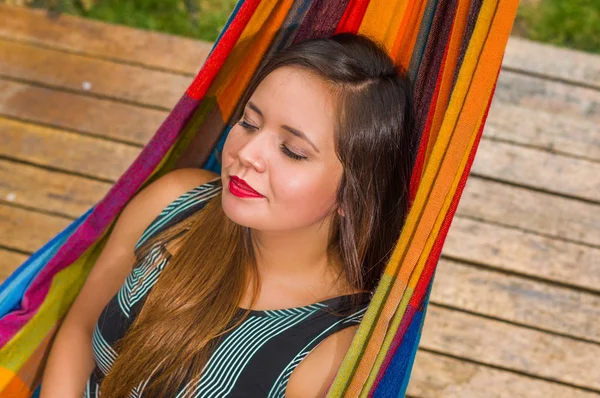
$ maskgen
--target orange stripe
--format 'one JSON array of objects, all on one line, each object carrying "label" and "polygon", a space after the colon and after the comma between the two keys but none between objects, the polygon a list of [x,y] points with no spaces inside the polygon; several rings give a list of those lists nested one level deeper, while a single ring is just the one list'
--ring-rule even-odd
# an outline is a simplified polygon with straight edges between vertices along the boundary
[{"label": "orange stripe", "polygon": [[[442,211],[447,198],[452,198],[454,192],[449,192],[462,163],[464,169],[464,155],[470,151],[469,144],[473,142],[472,137],[477,131],[485,109],[480,109],[484,98],[489,99],[496,74],[500,64],[510,29],[488,35],[490,13],[494,12],[494,4],[487,3],[482,10],[470,47],[474,47],[479,40],[479,48],[470,48],[466,60],[473,64],[479,59],[488,63],[487,67],[480,66],[476,69],[472,87],[462,87],[469,90],[464,105],[458,97],[447,111],[451,114],[460,112],[454,135],[452,132],[454,123],[450,120],[446,121],[444,135],[452,139],[446,152],[442,146],[438,151],[444,151],[438,154],[437,159],[432,157],[433,169],[430,164],[420,190],[419,200],[415,201],[416,209],[423,209],[421,217],[416,220],[412,216],[412,221],[417,230],[410,242],[404,239],[405,244],[410,243],[400,270],[398,270],[401,258],[392,257],[398,261],[389,265],[386,269],[386,274],[399,274],[397,279],[382,309],[382,313],[377,322],[347,393],[354,397],[358,395],[362,389],[387,332],[388,325],[404,292],[406,277],[421,258],[427,258],[430,252],[424,247],[430,238],[435,238],[440,229],[435,230],[435,223]],[[466,86],[471,79],[463,73],[459,82]],[[423,190],[433,183],[431,195],[427,198]],[[496,21],[500,20],[498,29],[503,30],[503,18],[497,16]],[[480,48],[487,37],[485,52],[480,54]],[[436,161],[441,167],[440,175],[436,176]],[[418,278],[411,278],[411,288]],[[445,144],[438,141],[438,146]],[[409,228],[412,223],[407,223]]]},{"label": "orange stripe", "polygon": [[423,15],[428,1],[411,1],[401,24],[396,40],[392,46],[392,50],[390,54],[397,64],[401,65],[404,69],[408,70],[408,69],[418,34],[422,21]]},{"label": "orange stripe", "polygon": [[6,368],[0,367],[0,398],[29,398],[33,393],[25,383],[13,372]]},{"label": "orange stripe", "polygon": [[277,2],[262,1],[249,22],[225,64],[223,70],[218,74],[216,82],[209,92],[211,96],[216,96],[225,121],[229,119],[249,82],[263,59],[274,37],[283,23],[292,5],[293,0],[285,0]]},{"label": "orange stripe", "polygon": [[405,14],[408,3],[408,0],[399,0],[393,4],[383,1],[371,1],[369,4],[362,22],[358,33],[362,34],[375,39],[383,44],[389,54],[399,33],[399,27]]},{"label": "orange stripe", "polygon": [[22,381],[32,390],[35,390],[41,382],[42,374],[43,369],[46,363],[47,357],[49,355],[51,338],[53,340],[59,324],[55,324],[48,332],[47,334],[32,354],[19,370],[17,374]]},{"label": "orange stripe", "polygon": [[459,56],[462,39],[464,35],[470,6],[470,0],[458,0],[458,5],[452,30],[450,40],[447,56],[437,101],[435,105],[435,109],[433,119],[431,126],[429,142],[425,157],[425,163],[428,160],[432,149],[435,142],[447,109],[452,87],[453,78],[456,70]]}]

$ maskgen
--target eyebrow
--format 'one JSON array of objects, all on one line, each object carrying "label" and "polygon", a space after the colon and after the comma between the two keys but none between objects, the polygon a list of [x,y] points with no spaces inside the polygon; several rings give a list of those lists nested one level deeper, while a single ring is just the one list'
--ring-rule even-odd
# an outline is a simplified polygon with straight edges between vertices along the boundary
[{"label": "eyebrow", "polygon": [[[296,136],[303,139],[309,143],[317,153],[321,154],[319,150],[316,146],[303,132],[297,129],[287,125],[281,125],[281,127]],[[253,110],[257,113],[262,117],[264,117],[262,113],[258,107],[252,102],[248,100],[247,106],[251,109]]]}]

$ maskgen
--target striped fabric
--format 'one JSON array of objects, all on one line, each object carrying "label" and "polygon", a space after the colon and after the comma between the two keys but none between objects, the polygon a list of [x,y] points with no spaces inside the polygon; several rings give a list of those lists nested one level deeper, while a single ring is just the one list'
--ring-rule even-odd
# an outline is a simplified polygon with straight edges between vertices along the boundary
[{"label": "striped fabric", "polygon": [[34,254],[0,286],[0,390],[12,397],[29,396],[39,384],[39,367],[57,323],[68,310],[107,239],[106,233],[124,206],[143,186],[177,166],[198,166],[220,173],[217,158],[228,132],[226,125],[250,79],[264,58],[281,48],[307,38],[342,32],[362,33],[380,41],[397,64],[406,68],[413,82],[420,144],[411,183],[411,208],[407,221],[371,303],[348,352],[328,393],[327,397],[395,397],[403,395],[407,386],[438,258],[477,149],[518,5],[516,0],[240,0],[198,74],[180,100],[139,156],[104,198]]},{"label": "striped fabric", "polygon": [[[283,398],[292,372],[311,351],[330,335],[347,327],[360,324],[371,297],[369,293],[360,293],[362,306],[348,316],[335,316],[322,311],[328,307],[342,312],[348,309],[341,301],[341,296],[303,307],[276,310],[252,311],[240,326],[224,335],[207,363],[200,383],[185,382],[175,398],[179,398],[187,394],[198,398],[237,397],[258,397]],[[122,338],[139,313],[147,294],[168,262],[169,255],[164,246],[158,245],[137,263],[121,288],[103,309],[96,324],[92,339],[92,345],[96,366],[87,382],[83,398],[97,398],[100,382],[110,370],[118,355],[112,346],[118,339]],[[195,188],[182,195],[166,207],[144,232],[136,245],[140,246],[151,236],[202,209],[208,200],[217,195],[221,188],[220,178]],[[130,397],[144,396],[144,385],[150,380],[146,380],[130,393]],[[164,254],[167,260],[157,261],[157,254]],[[138,278],[145,273],[146,278]]]}]

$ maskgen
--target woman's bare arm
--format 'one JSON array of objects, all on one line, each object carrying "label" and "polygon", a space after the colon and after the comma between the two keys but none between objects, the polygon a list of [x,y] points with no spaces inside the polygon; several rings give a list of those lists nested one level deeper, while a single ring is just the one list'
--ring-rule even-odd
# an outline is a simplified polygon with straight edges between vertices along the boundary
[{"label": "woman's bare arm", "polygon": [[334,333],[326,338],[304,358],[291,374],[285,392],[285,398],[323,398],[327,393],[329,387],[334,380],[343,360],[349,349],[359,326],[358,325],[348,327]]},{"label": "woman's bare arm", "polygon": [[76,299],[71,306],[54,339],[42,379],[41,398],[60,398],[81,397],[88,379],[95,365],[92,350],[92,336],[95,325],[102,310],[122,285],[135,264],[134,246],[144,231],[163,209],[183,193],[216,178],[218,174],[199,169],[178,169],[165,175],[138,193],[126,206],[121,213],[107,242]]}]

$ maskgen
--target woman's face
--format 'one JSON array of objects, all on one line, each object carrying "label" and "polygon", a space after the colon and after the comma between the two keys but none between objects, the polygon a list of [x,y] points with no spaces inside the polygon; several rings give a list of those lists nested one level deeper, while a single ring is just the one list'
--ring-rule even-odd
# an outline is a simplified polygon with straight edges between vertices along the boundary
[{"label": "woman's face", "polygon": [[[226,215],[235,223],[262,231],[284,231],[308,227],[321,222],[336,209],[336,191],[341,178],[343,169],[334,151],[334,104],[326,84],[311,73],[298,68],[286,66],[274,70],[260,83],[246,105],[243,116],[229,132],[222,153],[222,181],[223,185],[222,206]],[[231,176],[236,176],[242,179],[263,197],[256,198],[234,196],[229,187]]]}]

